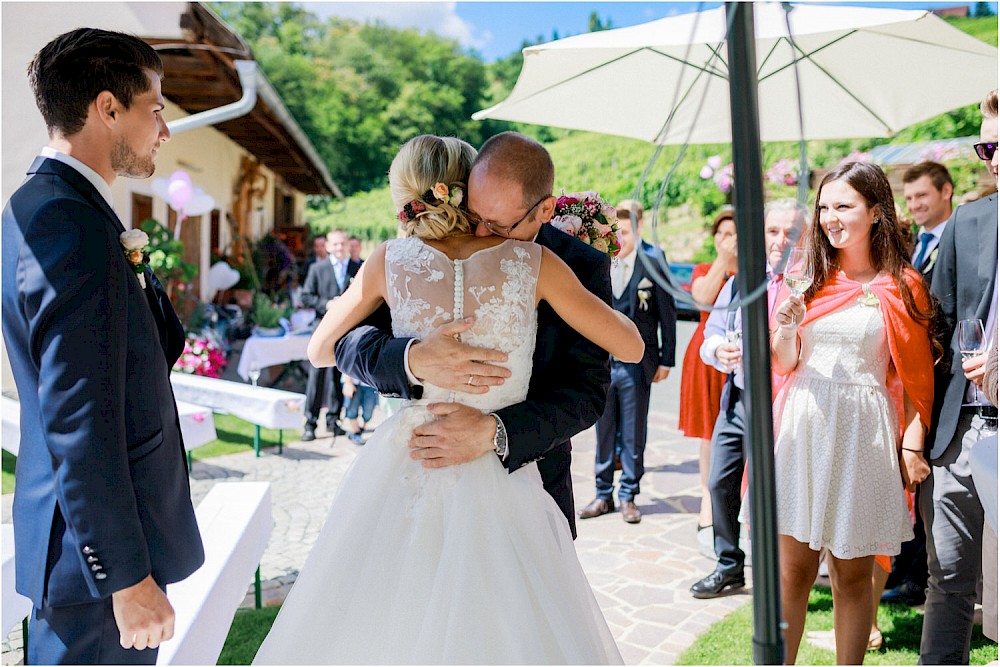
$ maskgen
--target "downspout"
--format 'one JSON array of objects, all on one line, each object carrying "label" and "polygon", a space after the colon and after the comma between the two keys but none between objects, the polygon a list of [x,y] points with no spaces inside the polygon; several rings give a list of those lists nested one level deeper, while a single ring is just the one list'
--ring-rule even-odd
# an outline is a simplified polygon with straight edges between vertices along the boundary
[{"label": "downspout", "polygon": [[238,73],[243,92],[241,99],[233,103],[201,112],[169,122],[167,126],[172,136],[189,130],[212,125],[243,116],[250,112],[255,106],[257,99],[257,65],[255,60],[236,60],[234,64]]}]

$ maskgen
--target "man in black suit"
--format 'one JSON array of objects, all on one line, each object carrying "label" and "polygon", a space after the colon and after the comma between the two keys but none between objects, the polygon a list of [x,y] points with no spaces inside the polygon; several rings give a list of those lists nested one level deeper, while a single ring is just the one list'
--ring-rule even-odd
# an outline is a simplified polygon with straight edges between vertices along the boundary
[{"label": "man in black suit", "polygon": [[[341,230],[332,230],[327,234],[325,247],[330,256],[325,260],[318,260],[311,265],[301,295],[304,306],[315,309],[318,320],[324,316],[329,304],[346,290],[358,272],[362,262],[351,260],[348,253],[347,234]],[[301,441],[315,441],[315,431],[320,411],[325,400],[328,409],[326,417],[327,430],[335,436],[346,434],[338,422],[343,403],[342,376],[338,368],[316,368],[310,364],[307,383],[304,430]]]},{"label": "man in black suit", "polygon": [[640,364],[628,364],[611,359],[611,386],[605,411],[597,424],[597,445],[595,462],[596,498],[578,513],[581,519],[593,518],[613,511],[616,434],[621,436],[621,476],[619,486],[620,510],[625,523],[640,523],[641,514],[634,500],[640,491],[640,483],[644,470],[644,456],[651,385],[667,378],[674,363],[676,340],[676,311],[673,298],[650,277],[638,253],[644,253],[655,266],[667,266],[663,251],[643,241],[638,231],[644,210],[639,202],[627,200],[618,204],[617,213],[621,243],[621,251],[611,269],[613,307],[635,323],[645,343],[646,351]]},{"label": "man in black suit", "polygon": [[[531,379],[526,400],[487,415],[460,403],[434,404],[428,408],[440,418],[416,428],[410,443],[413,457],[428,467],[445,467],[494,453],[511,473],[536,460],[545,488],[566,516],[572,535],[576,536],[570,471],[571,449],[569,438],[594,424],[604,410],[610,378],[608,354],[567,326],[545,302],[539,305],[538,328]],[[530,138],[507,131],[488,140],[480,150],[469,177],[468,208],[478,236],[493,234],[540,243],[561,257],[589,290],[610,304],[609,256],[548,225],[555,208],[553,163],[544,147]],[[503,382],[510,372],[494,363],[506,360],[502,352],[463,345],[453,337],[472,326],[471,319],[442,326],[426,339],[392,338],[389,309],[384,306],[364,324],[340,340],[336,347],[336,361],[344,372],[378,389],[384,395],[420,399],[423,381],[458,392],[480,394]]]},{"label": "man in black suit", "polygon": [[16,591],[32,600],[28,664],[154,664],[158,645],[173,635],[174,617],[164,586],[185,578],[202,564],[204,555],[192,504],[178,417],[169,378],[170,368],[183,350],[184,330],[141,251],[126,252],[139,231],[128,235],[112,208],[111,186],[117,177],[149,178],[158,148],[170,135],[162,115],[161,60],[147,44],[129,35],[85,28],[59,36],[40,51],[29,66],[29,78],[51,139],[5,208],[2,216],[3,332],[20,401],[21,440],[13,512],[16,548]]},{"label": "man in black suit", "polygon": [[[958,321],[979,318],[989,333],[995,330],[997,318],[997,193],[957,208],[951,217],[940,243],[938,261],[930,289],[940,302],[943,323],[939,338],[945,347],[945,357],[936,365],[934,410],[925,446],[932,472],[919,488],[918,501],[926,532],[929,576],[921,641],[921,664],[968,664],[977,585],[982,569],[983,507],[969,468],[969,451],[977,441],[997,432],[997,410],[985,397],[977,385],[984,372],[986,353],[963,361],[956,338]],[[997,138],[998,134],[996,89],[981,104],[983,119],[977,152],[988,164],[994,179],[998,174]]]}]

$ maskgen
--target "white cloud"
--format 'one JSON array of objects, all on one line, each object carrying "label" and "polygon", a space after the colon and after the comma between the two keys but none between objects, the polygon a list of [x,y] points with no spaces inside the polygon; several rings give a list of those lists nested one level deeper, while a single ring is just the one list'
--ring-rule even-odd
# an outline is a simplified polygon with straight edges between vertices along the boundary
[{"label": "white cloud", "polygon": [[493,36],[487,31],[479,31],[475,27],[458,16],[455,2],[412,1],[408,2],[303,2],[304,8],[324,19],[333,16],[352,19],[361,23],[379,21],[398,28],[414,28],[426,32],[433,32],[441,36],[457,40],[463,47],[480,49],[488,43]]}]

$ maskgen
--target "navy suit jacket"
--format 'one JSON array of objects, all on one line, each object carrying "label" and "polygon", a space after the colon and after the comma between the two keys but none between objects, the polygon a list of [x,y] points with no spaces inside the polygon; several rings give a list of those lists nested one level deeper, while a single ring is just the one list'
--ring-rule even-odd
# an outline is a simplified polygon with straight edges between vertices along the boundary
[{"label": "navy suit jacket", "polygon": [[958,320],[979,318],[986,324],[997,274],[998,208],[997,193],[958,207],[953,213],[941,238],[931,289],[940,302],[942,322],[939,338],[945,348],[944,357],[935,367],[935,395],[932,425],[925,447],[932,461],[942,456],[955,435],[961,408],[968,383],[961,366],[962,360],[958,348],[956,328]]},{"label": "navy suit jacket", "polygon": [[[676,309],[674,299],[650,277],[642,260],[637,253],[631,278],[620,298],[614,298],[613,307],[634,322],[645,344],[644,358],[637,364],[622,364],[638,386],[650,386],[658,366],[673,367],[675,362],[676,334]],[[644,253],[655,266],[667,266],[663,251],[642,240],[637,252]]]},{"label": "navy suit jacket", "polygon": [[179,581],[199,567],[205,558],[193,509],[178,416],[169,377],[170,369],[182,350],[184,333],[165,293],[147,268],[145,290],[126,258],[118,236],[125,229],[97,190],[78,171],[56,160],[38,158],[2,213],[2,286],[3,332],[20,400],[21,437],[13,511],[16,551],[16,589],[39,607],[90,603],[152,576],[160,586]]},{"label": "navy suit jacket", "polygon": [[[553,497],[568,520],[572,534],[576,536],[571,474],[571,437],[593,425],[603,413],[610,384],[609,353],[584,338],[559,318],[546,302],[538,306],[538,330],[531,377],[526,401],[497,411],[508,433],[508,455],[505,463],[510,473],[536,460],[546,491]],[[392,338],[390,311],[384,306],[363,324],[338,341],[335,351],[338,366],[344,373],[378,389],[383,395],[419,399],[418,391],[412,391],[406,376],[403,361],[405,347],[411,338]],[[550,249],[568,265],[585,287],[607,303],[611,304],[610,261],[607,255],[544,223],[535,241]]]}]

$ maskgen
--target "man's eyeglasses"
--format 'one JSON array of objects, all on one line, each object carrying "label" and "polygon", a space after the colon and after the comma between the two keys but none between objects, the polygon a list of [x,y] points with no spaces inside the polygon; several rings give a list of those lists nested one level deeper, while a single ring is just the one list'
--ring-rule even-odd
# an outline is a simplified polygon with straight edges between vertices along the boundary
[{"label": "man's eyeglasses", "polygon": [[981,142],[973,145],[976,155],[981,159],[985,161],[991,161],[997,149],[997,142]]},{"label": "man's eyeglasses", "polygon": [[521,224],[527,220],[536,207],[552,195],[545,195],[529,208],[525,214],[516,222],[511,225],[506,226],[502,226],[492,222],[484,220],[471,211],[468,211],[467,216],[472,224],[477,226],[481,224],[485,226],[492,234],[504,237],[509,237],[510,233]]}]

